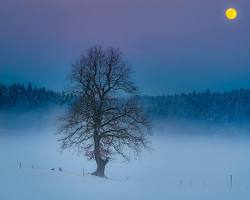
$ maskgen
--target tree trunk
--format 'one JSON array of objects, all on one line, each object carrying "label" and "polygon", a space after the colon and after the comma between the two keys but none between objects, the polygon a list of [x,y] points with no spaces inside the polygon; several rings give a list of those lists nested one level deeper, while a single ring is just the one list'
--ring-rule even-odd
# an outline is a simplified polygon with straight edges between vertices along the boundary
[{"label": "tree trunk", "polygon": [[100,151],[100,138],[97,136],[94,137],[95,147],[95,162],[96,160],[97,167],[96,171],[91,174],[97,176],[102,177],[106,177],[104,171],[105,173],[105,167],[108,161],[108,159],[104,160],[102,159]]},{"label": "tree trunk", "polygon": [[97,165],[97,167],[96,171],[91,174],[93,175],[106,178],[104,171],[105,173],[105,167],[107,163],[106,161],[102,160],[100,161],[96,161]]}]

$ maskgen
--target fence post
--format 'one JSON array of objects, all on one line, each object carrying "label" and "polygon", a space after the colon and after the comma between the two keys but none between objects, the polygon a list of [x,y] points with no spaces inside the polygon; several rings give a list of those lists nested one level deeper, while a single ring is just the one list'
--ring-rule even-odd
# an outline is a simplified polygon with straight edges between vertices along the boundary
[{"label": "fence post", "polygon": [[189,179],[189,186],[192,187],[192,180],[190,176]]},{"label": "fence post", "polygon": [[230,175],[230,188],[234,187],[233,186],[233,177],[234,176]]}]

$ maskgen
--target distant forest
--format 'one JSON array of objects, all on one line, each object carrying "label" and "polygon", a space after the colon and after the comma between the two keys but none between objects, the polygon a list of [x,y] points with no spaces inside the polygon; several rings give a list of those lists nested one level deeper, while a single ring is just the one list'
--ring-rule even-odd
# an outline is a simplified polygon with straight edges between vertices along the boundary
[{"label": "distant forest", "polygon": [[[158,96],[140,96],[141,100],[148,114],[153,118],[179,119],[186,120],[195,120],[218,123],[250,123],[250,89],[241,89],[228,92],[211,92],[207,90],[203,92],[194,92],[186,94],[181,94]],[[30,83],[27,85],[19,84],[5,85],[0,83],[0,110],[16,110],[14,109],[25,110],[39,109],[43,108],[46,109],[50,107],[61,106],[67,105],[73,102],[75,97],[70,94],[56,92],[42,88],[36,88]]]},{"label": "distant forest", "polygon": [[22,84],[18,84],[6,85],[0,83],[0,110],[29,110],[27,111],[34,109],[46,109],[50,107],[67,105],[68,104],[73,101],[73,95],[65,94],[64,92],[60,93],[45,89],[46,88],[39,88],[35,87],[30,83],[26,85]]},{"label": "distant forest", "polygon": [[240,89],[227,92],[210,92],[210,89],[203,92],[197,92],[195,91],[191,93],[152,97],[148,96],[142,98],[149,114],[157,117],[173,119],[179,119],[196,120],[209,122],[222,123],[250,123],[250,89]]}]

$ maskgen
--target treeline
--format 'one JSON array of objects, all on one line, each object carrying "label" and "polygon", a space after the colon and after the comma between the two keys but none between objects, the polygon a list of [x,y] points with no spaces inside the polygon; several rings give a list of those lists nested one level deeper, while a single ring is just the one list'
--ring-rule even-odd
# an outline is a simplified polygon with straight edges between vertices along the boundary
[{"label": "treeline", "polygon": [[250,123],[250,89],[241,89],[239,90],[234,90],[230,92],[213,92],[213,93],[208,90],[204,92],[194,92],[187,94],[181,94],[164,96],[152,97],[151,96],[143,97],[142,99],[147,110],[150,115],[157,117],[172,119],[180,119],[197,120],[209,122],[222,123]]},{"label": "treeline", "polygon": [[22,84],[18,84],[18,83],[10,85],[5,85],[0,83],[0,109],[3,110],[18,109],[23,110],[38,109],[47,108],[51,106],[60,105],[58,106],[67,104],[71,102],[73,98],[73,96],[68,94],[55,92],[44,88],[39,88],[35,87],[30,83],[26,85]]},{"label": "treeline", "polygon": [[[241,89],[239,90],[235,90],[228,92],[211,92],[207,90],[203,92],[194,92],[186,94],[182,94],[158,96],[142,96],[141,99],[148,114],[153,118],[177,119],[202,121],[220,123],[250,123],[250,89]],[[0,110],[18,109],[38,109],[59,106],[64,106],[72,103],[75,98],[73,95],[69,94],[55,92],[44,88],[36,88],[30,83],[26,85],[20,84],[5,85],[0,83]]]}]

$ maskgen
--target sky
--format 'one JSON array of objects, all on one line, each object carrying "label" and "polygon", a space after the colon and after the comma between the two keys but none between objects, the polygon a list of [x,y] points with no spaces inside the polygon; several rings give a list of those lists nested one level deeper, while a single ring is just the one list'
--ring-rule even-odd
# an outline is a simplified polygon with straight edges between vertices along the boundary
[{"label": "sky", "polygon": [[[70,71],[72,63],[91,45],[102,45],[106,47],[113,47],[120,48],[126,59],[131,65],[134,72],[133,79],[141,90],[142,94],[155,95],[167,94],[209,89],[216,91],[224,91],[239,88],[250,88],[250,0],[135,0],[0,0],[0,82],[6,83],[17,82],[26,83],[30,81],[39,86],[44,86],[59,91],[68,86],[67,77]],[[240,14],[236,21],[228,21],[225,17],[224,12],[229,7],[235,7]]]}]

